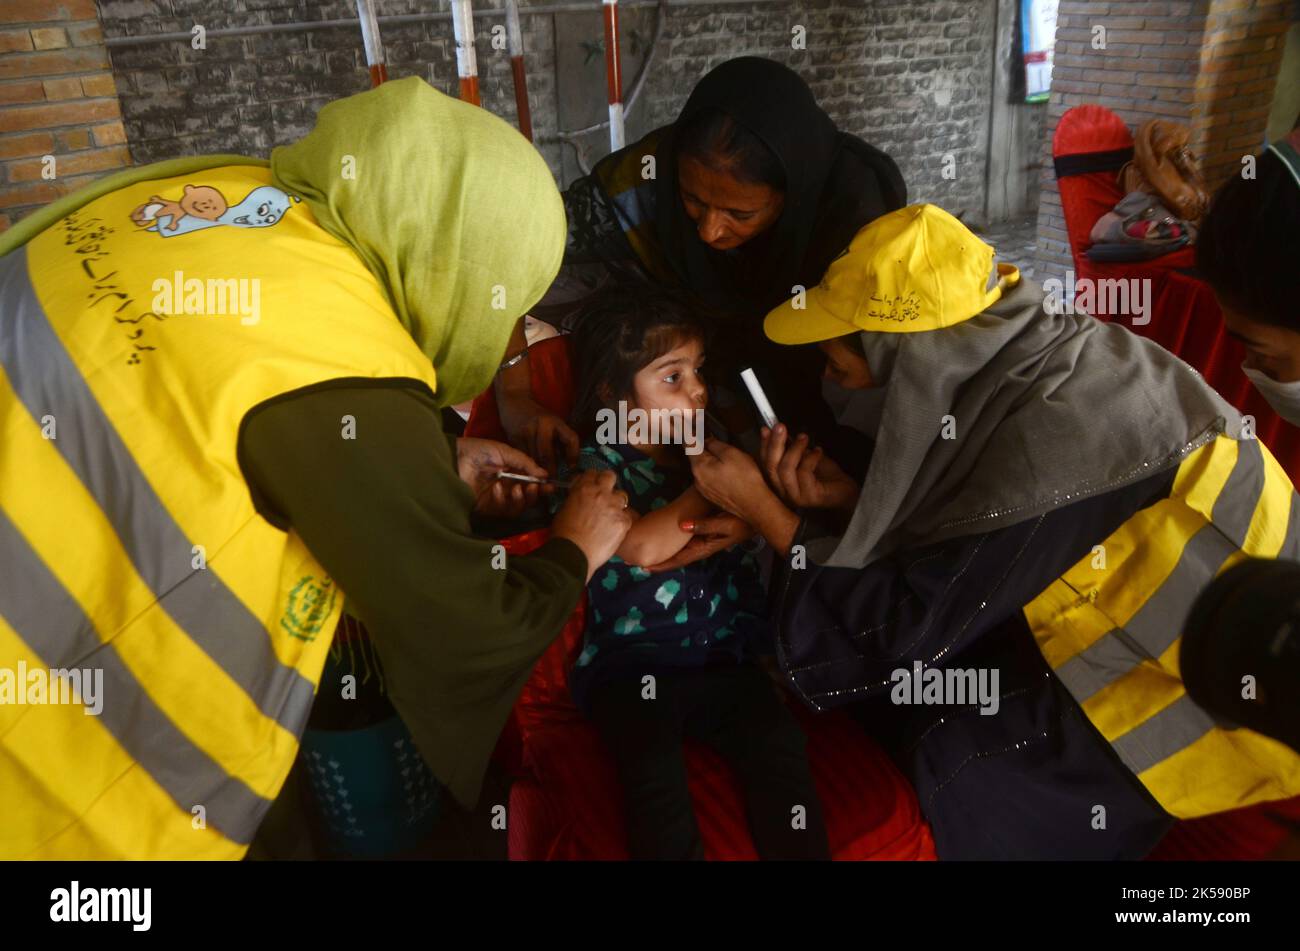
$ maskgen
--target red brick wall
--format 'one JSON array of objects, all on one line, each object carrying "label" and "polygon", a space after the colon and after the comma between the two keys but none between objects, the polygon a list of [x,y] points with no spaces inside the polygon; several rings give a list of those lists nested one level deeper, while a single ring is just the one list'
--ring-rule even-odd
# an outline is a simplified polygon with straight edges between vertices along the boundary
[{"label": "red brick wall", "polygon": [[[93,0],[0,0],[0,231],[30,211],[73,190],[104,173],[130,164],[115,86]],[[44,156],[54,156],[53,179],[43,178]]]},{"label": "red brick wall", "polygon": [[[1167,0],[1160,2],[1061,0],[1051,94],[1044,137],[1036,277],[1062,276],[1071,261],[1051,154],[1051,142],[1059,118],[1073,106],[1091,102],[1115,111],[1132,129],[1151,118],[1164,118],[1193,126],[1192,149],[1200,156],[1211,188],[1240,168],[1241,156],[1260,150],[1273,96],[1293,0]],[[1106,27],[1104,50],[1093,47],[1094,28],[1099,25]]]},{"label": "red brick wall", "polygon": [[1260,151],[1276,87],[1289,24],[1286,14],[1293,0],[1213,0],[1208,13],[1192,112],[1193,145],[1202,160],[1202,168],[1211,187],[1240,172],[1242,156]]}]

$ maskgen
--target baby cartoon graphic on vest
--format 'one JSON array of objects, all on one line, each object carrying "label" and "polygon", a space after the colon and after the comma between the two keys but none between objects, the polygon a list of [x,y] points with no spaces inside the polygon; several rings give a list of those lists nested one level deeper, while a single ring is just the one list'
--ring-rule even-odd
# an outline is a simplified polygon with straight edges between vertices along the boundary
[{"label": "baby cartoon graphic on vest", "polygon": [[223,225],[245,228],[269,227],[277,223],[294,202],[301,200],[271,186],[258,186],[234,207],[229,207],[224,195],[212,186],[185,184],[180,200],[173,200],[155,195],[131,212],[131,219],[138,225],[163,237],[172,237]]}]

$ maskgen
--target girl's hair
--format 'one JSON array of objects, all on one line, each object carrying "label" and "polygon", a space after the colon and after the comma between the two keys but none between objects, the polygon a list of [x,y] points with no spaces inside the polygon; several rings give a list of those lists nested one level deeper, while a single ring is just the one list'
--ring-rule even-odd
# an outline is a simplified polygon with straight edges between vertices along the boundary
[{"label": "girl's hair", "polygon": [[1196,267],[1224,302],[1251,320],[1300,332],[1300,311],[1297,307],[1297,262],[1300,258],[1300,188],[1290,175],[1281,159],[1267,151],[1257,160],[1256,179],[1247,179],[1235,174],[1219,189],[1204,220],[1196,244]]},{"label": "girl's hair", "polygon": [[588,439],[596,430],[596,413],[610,402],[628,398],[633,393],[633,382],[637,372],[687,339],[708,340],[707,329],[682,299],[659,289],[616,287],[596,293],[585,302],[578,328],[572,336],[572,352],[578,394],[570,421],[580,436]]},{"label": "girl's hair", "polygon": [[784,191],[786,187],[786,174],[781,161],[758,137],[740,125],[729,115],[717,109],[704,109],[685,121],[676,132],[676,157],[692,157],[716,171],[728,173],[742,183],[766,185],[778,191]]}]

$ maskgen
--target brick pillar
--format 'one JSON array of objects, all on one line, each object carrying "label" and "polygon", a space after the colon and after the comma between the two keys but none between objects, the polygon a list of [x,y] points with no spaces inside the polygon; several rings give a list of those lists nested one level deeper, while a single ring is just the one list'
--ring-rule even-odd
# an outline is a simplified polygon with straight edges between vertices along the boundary
[{"label": "brick pillar", "polygon": [[78,188],[102,174],[130,164],[115,86],[93,0],[6,0],[0,7],[0,231],[36,208]]},{"label": "brick pillar", "polygon": [[1091,103],[1111,108],[1132,129],[1151,118],[1163,118],[1185,124],[1191,123],[1202,44],[1210,0],[1174,0],[1170,2],[1113,2],[1107,0],[1061,0],[1059,11],[1051,92],[1044,136],[1035,277],[1042,279],[1053,276],[1061,278],[1072,263],[1052,158],[1052,139],[1061,116],[1073,106]]},{"label": "brick pillar", "polygon": [[1241,170],[1242,156],[1258,152],[1264,144],[1265,132],[1276,89],[1293,0],[1212,0],[1206,22],[1191,118],[1194,134],[1192,146],[1199,156],[1208,185],[1213,189]]}]

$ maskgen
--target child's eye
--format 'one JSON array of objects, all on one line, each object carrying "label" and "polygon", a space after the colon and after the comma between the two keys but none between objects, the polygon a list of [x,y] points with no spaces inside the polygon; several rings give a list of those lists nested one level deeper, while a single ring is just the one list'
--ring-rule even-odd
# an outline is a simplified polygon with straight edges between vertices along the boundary
[{"label": "child's eye", "polygon": [[680,373],[674,373],[664,378],[663,382],[671,384],[676,383],[680,378]]}]

